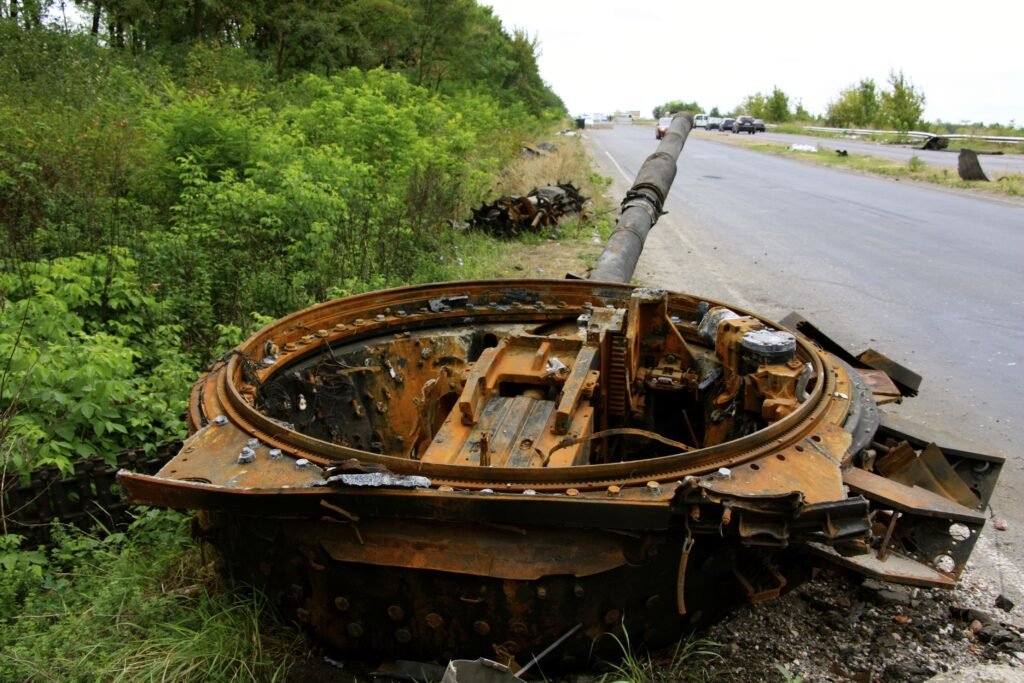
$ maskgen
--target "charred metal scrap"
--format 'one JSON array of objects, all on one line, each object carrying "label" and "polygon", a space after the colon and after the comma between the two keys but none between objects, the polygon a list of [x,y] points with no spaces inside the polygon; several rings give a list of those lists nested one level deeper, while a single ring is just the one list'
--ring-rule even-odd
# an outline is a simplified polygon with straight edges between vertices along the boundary
[{"label": "charred metal scrap", "polygon": [[220,548],[234,577],[262,586],[285,613],[302,623],[337,655],[363,658],[435,660],[486,657],[516,666],[560,643],[553,658],[568,666],[617,649],[610,633],[655,647],[742,604],[774,598],[811,577],[819,563],[833,562],[877,578],[920,586],[953,586],[977,540],[1003,459],[939,446],[925,431],[895,426],[877,406],[903,397],[891,374],[912,390],[913,375],[870,354],[850,364],[801,332],[722,302],[627,284],[647,234],[662,210],[692,119],[679,115],[624,201],[622,217],[594,271],[601,280],[477,281],[398,288],[331,301],[291,314],[253,335],[227,361],[199,380],[190,398],[190,435],[179,454],[154,476],[123,471],[118,479],[132,502],[198,510],[203,532]]},{"label": "charred metal scrap", "polygon": [[474,210],[470,223],[472,227],[500,235],[513,236],[525,231],[535,231],[554,224],[565,215],[580,213],[588,197],[582,196],[577,188],[570,183],[561,183],[556,185],[536,188],[526,196],[503,196],[493,203]]}]

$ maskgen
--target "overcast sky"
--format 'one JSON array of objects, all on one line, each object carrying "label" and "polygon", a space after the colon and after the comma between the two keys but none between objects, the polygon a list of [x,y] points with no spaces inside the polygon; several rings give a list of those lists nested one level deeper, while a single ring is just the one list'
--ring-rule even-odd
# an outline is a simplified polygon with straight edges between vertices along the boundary
[{"label": "overcast sky", "polygon": [[675,99],[699,102],[704,108],[732,109],[751,93],[770,92],[775,84],[813,113],[822,113],[842,89],[867,77],[884,87],[891,69],[900,69],[926,97],[925,119],[958,122],[962,120],[1024,124],[1024,0],[1009,0],[947,3],[899,0],[848,2],[749,2],[750,11],[737,11],[742,2],[678,2],[659,0],[643,3],[608,0],[478,0],[492,7],[507,29],[522,28],[540,40],[540,74],[564,100],[571,114],[640,110],[647,117],[654,106]]}]

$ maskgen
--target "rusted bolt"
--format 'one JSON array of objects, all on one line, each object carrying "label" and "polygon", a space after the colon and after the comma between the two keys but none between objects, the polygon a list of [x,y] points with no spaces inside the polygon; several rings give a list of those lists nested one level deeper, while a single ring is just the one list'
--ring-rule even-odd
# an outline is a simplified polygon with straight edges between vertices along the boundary
[{"label": "rusted bolt", "polygon": [[573,592],[577,598],[581,598],[586,594],[582,585],[577,583],[573,587]]},{"label": "rusted bolt", "polygon": [[621,619],[621,612],[617,609],[612,609],[607,612],[604,617],[605,623],[609,625],[614,625],[618,623]]},{"label": "rusted bolt", "polygon": [[247,447],[253,449],[254,449],[260,446],[260,442],[258,438],[250,438],[247,442]]},{"label": "rusted bolt", "polygon": [[436,629],[442,626],[444,622],[443,618],[439,614],[431,612],[426,615],[425,620],[428,626],[432,629]]},{"label": "rusted bolt", "polygon": [[386,318],[383,314],[380,314],[375,317],[376,322],[385,322]]},{"label": "rusted bolt", "polygon": [[269,457],[274,460],[279,459],[282,455],[281,449],[276,448],[269,450]]},{"label": "rusted bolt", "polygon": [[358,638],[362,636],[364,632],[364,630],[361,624],[357,622],[352,622],[347,625],[346,630],[349,636],[354,638]]},{"label": "rusted bolt", "polygon": [[397,641],[404,644],[411,642],[412,638],[411,632],[408,629],[402,628],[395,631],[394,636]]},{"label": "rusted bolt", "polygon": [[473,623],[473,629],[478,635],[485,636],[490,633],[490,625],[486,621],[478,620]]},{"label": "rusted bolt", "polygon": [[520,647],[518,643],[514,641],[509,640],[502,644],[501,648],[510,655],[515,655],[519,653]]},{"label": "rusted bolt", "polygon": [[546,588],[542,586],[538,586],[536,589],[536,595],[538,599],[542,600],[546,600],[548,595]]},{"label": "rusted bolt", "polygon": [[510,626],[511,632],[515,635],[522,636],[527,634],[529,629],[525,623],[521,622],[513,622]]},{"label": "rusted bolt", "polygon": [[620,495],[621,491],[621,487],[616,485],[612,485],[607,488],[607,495],[610,497],[616,497]]},{"label": "rusted bolt", "polygon": [[571,488],[567,490],[566,491],[566,495],[572,497],[578,497],[580,492],[577,489]]},{"label": "rusted bolt", "polygon": [[295,469],[306,469],[310,465],[310,461],[304,458],[300,458],[295,461]]},{"label": "rusted bolt", "polygon": [[225,426],[228,422],[228,418],[223,415],[219,415],[213,419],[213,423],[218,426]]},{"label": "rusted bolt", "polygon": [[723,511],[721,525],[724,526],[728,526],[731,522],[732,512],[731,508],[726,507]]},{"label": "rusted bolt", "polygon": [[328,330],[322,329],[318,330],[317,330],[316,334],[317,336],[322,338],[327,337],[329,333]]},{"label": "rusted bolt", "polygon": [[296,615],[298,619],[301,623],[309,623],[310,617],[310,613],[308,609],[302,608],[298,608],[296,611]]},{"label": "rusted bolt", "polygon": [[394,621],[400,621],[405,617],[404,611],[401,606],[397,605],[392,605],[387,608],[387,613],[390,619]]},{"label": "rusted bolt", "polygon": [[646,485],[648,489],[651,494],[656,495],[660,493],[661,489],[659,482],[655,481],[648,481]]},{"label": "rusted bolt", "polygon": [[240,464],[246,464],[251,463],[255,461],[256,457],[255,451],[251,448],[245,446],[239,454],[236,461]]},{"label": "rusted bolt", "polygon": [[337,596],[334,600],[334,605],[338,610],[343,612],[348,610],[350,606],[349,600],[345,597],[341,596]]}]

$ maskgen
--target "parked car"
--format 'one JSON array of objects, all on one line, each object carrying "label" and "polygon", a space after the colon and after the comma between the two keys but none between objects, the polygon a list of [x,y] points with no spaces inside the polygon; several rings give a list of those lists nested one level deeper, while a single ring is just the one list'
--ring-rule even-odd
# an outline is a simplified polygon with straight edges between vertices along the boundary
[{"label": "parked car", "polygon": [[749,134],[756,134],[756,129],[754,117],[744,115],[736,118],[731,127],[732,132],[735,133],[745,132]]},{"label": "parked car", "polygon": [[730,118],[726,118],[721,121],[720,130],[723,131],[730,131],[735,120],[736,119]]},{"label": "parked car", "polygon": [[672,122],[672,117],[661,117],[656,126],[656,139],[661,140],[664,136],[668,130]]},{"label": "parked car", "polygon": [[709,117],[704,114],[699,114],[694,117],[694,128],[708,128],[708,123]]},{"label": "parked car", "polygon": [[719,130],[722,122],[722,119],[719,117],[709,117],[707,124],[707,130]]},{"label": "parked car", "polygon": [[754,120],[755,126],[755,130],[758,132],[765,132],[766,130],[765,122],[761,119],[758,118]]}]

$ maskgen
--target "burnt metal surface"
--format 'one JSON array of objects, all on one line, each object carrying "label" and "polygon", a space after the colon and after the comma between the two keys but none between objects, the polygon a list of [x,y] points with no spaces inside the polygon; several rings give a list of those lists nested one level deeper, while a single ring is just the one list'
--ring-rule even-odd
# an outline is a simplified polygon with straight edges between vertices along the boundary
[{"label": "burnt metal surface", "polygon": [[390,289],[328,302],[286,316],[253,335],[195,385],[189,406],[190,435],[179,453],[155,475],[123,471],[118,478],[132,502],[199,510],[202,532],[220,548],[234,576],[265,588],[278,606],[342,656],[407,660],[489,657],[516,667],[559,641],[558,658],[566,667],[615,653],[625,630],[634,644],[661,645],[743,603],[773,599],[810,578],[819,562],[829,561],[887,580],[925,586],[952,586],[979,534],[1002,458],[944,448],[927,434],[903,432],[889,424],[877,404],[903,399],[902,383],[917,377],[883,359],[869,366],[820,334],[809,336],[735,307],[685,294],[625,285],[674,175],[674,163],[691,121],[681,116],[640,173],[618,227],[591,280],[474,281]]},{"label": "burnt metal surface", "polygon": [[564,216],[581,213],[588,198],[580,193],[579,189],[570,183],[559,183],[555,185],[536,188],[524,196],[507,195],[474,210],[469,223],[472,227],[503,236],[513,236],[526,232],[537,231],[555,224]]}]

